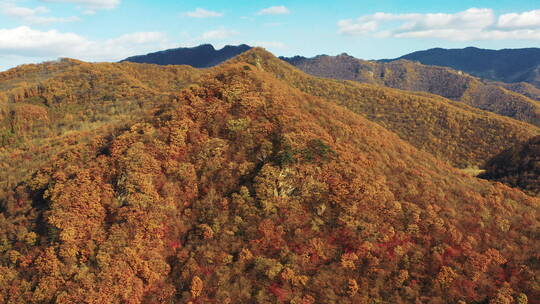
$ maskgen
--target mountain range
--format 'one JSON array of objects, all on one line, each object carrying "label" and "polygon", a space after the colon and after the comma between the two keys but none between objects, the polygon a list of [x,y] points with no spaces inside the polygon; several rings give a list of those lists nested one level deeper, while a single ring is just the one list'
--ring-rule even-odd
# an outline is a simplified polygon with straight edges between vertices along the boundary
[{"label": "mountain range", "polygon": [[[495,51],[489,52],[490,56],[484,56],[485,50],[469,48],[462,50],[449,50],[437,49],[413,53],[392,61],[364,61],[345,54],[337,56],[322,55],[311,58],[307,58],[299,56],[282,59],[309,74],[321,77],[359,81],[412,91],[422,91],[439,95],[453,100],[460,101],[472,106],[540,126],[540,89],[524,82],[518,83],[489,82],[467,74],[470,68],[454,64],[460,68],[464,68],[466,72],[438,66],[431,66],[404,59],[415,60],[432,64],[436,59],[442,61],[447,56],[449,62],[477,62],[475,68],[488,67],[493,60],[510,60],[504,56],[513,56],[514,60],[526,61],[535,66],[534,55],[532,62],[521,59],[535,54],[535,49]],[[216,50],[210,45],[202,45],[194,48],[178,48],[125,59],[124,61],[170,65],[186,64],[195,67],[210,67],[225,61],[252,48],[246,45],[226,46],[220,50]],[[497,75],[516,72],[510,68],[501,69]],[[479,57],[486,58],[485,64],[478,64]],[[515,69],[526,64],[512,65]],[[498,80],[504,77],[490,77]]]},{"label": "mountain range", "polygon": [[[289,58],[281,57],[281,59],[314,76],[330,78],[350,80],[412,91],[421,91],[439,95],[447,98],[465,103],[472,106],[540,126],[540,101],[537,96],[538,90],[534,87],[529,89],[528,84],[507,84],[488,82],[460,71],[445,67],[424,65],[420,63],[402,59],[388,62],[372,61],[367,61],[355,58],[346,54],[335,56],[324,55],[308,58],[298,56]],[[526,93],[528,97],[519,93]]]},{"label": "mountain range", "polygon": [[[451,163],[456,167],[482,166],[486,160],[509,147],[533,136],[539,131],[538,127],[488,112],[432,94],[399,90],[378,85],[348,81],[320,78],[306,74],[269,54],[260,53],[258,58],[253,56],[244,60],[273,73],[276,77],[309,94],[323,97],[346,107],[352,111],[360,114],[394,132],[413,145]],[[251,53],[245,53],[236,58],[243,58]]]},{"label": "mountain range", "polygon": [[[540,48],[509,49],[495,50],[481,49],[472,47],[461,49],[450,49],[436,48],[410,53],[394,59],[377,60],[382,63],[403,60],[407,60],[421,63],[425,65],[449,67],[483,79],[507,83],[516,83],[525,82],[540,88]],[[228,45],[217,51],[211,44],[204,44],[196,47],[184,47],[172,49],[127,58],[122,61],[167,65],[177,65],[184,64],[200,68],[214,66],[252,48],[244,44],[236,46]],[[295,62],[305,61],[305,57],[298,56],[283,59],[296,66]]]},{"label": "mountain range", "polygon": [[132,63],[88,63],[72,59],[22,66],[0,73],[0,303],[266,303],[540,303],[540,199],[509,186],[471,176],[458,168],[481,167],[506,153],[528,155],[536,141],[529,141],[540,134],[538,126],[421,90],[404,90],[373,83],[317,77],[306,73],[260,48],[252,48],[214,67],[200,69],[185,65],[161,65]]},{"label": "mountain range", "polygon": [[472,47],[461,49],[448,49],[436,48],[428,50],[415,52],[388,61],[393,61],[403,59],[419,62],[423,64],[450,67],[482,78],[509,83],[522,82],[528,82],[540,88],[540,48],[509,49],[495,50],[481,49]]},{"label": "mountain range", "polygon": [[144,55],[135,56],[124,59],[123,61],[164,65],[189,65],[198,68],[205,68],[215,66],[239,54],[251,49],[251,47],[244,44],[236,46],[227,45],[221,49],[217,50],[210,44],[204,44],[196,47],[178,48],[151,53]]}]

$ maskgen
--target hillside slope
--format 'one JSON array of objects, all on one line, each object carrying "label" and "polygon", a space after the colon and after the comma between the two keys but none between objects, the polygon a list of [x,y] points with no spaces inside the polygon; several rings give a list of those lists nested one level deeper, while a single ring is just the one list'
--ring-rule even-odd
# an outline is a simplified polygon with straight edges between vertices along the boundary
[{"label": "hillside slope", "polygon": [[[423,65],[419,63],[406,60],[400,60],[388,62],[364,61],[345,54],[335,56],[329,56],[323,55],[310,58],[299,57],[281,58],[305,72],[314,76],[355,81],[381,85],[411,91],[422,91],[442,96],[453,100],[460,101],[477,108],[485,110],[540,126],[540,101],[531,99],[534,95],[535,91],[522,84],[507,84],[486,82],[459,71],[444,67]],[[517,94],[523,92],[529,96]]]},{"label": "hillside slope", "polygon": [[513,83],[505,83],[497,82],[496,84],[500,86],[502,86],[509,90],[513,91],[526,96],[530,98],[540,102],[540,88],[534,86],[530,84],[525,82]]},{"label": "hillside slope", "polygon": [[121,61],[140,63],[158,64],[161,65],[189,65],[193,67],[202,68],[211,67],[219,64],[252,48],[244,44],[236,46],[227,45],[221,49],[217,50],[210,44],[204,44],[199,46],[190,48],[179,48],[166,50],[127,58]]},{"label": "hillside slope", "polygon": [[331,100],[352,110],[396,133],[403,139],[419,149],[426,151],[458,167],[481,166],[489,159],[505,149],[539,134],[540,130],[535,126],[481,110],[431,94],[410,92],[387,88],[381,86],[348,81],[341,81],[314,77],[304,73],[260,48],[256,48],[240,55],[232,60],[249,62],[307,93]]},{"label": "hillside slope", "polygon": [[540,196],[540,135],[507,150],[490,160],[486,165],[486,172],[479,177],[501,182],[520,189],[532,195]]},{"label": "hillside slope", "polygon": [[416,52],[397,58],[397,60],[404,59],[420,62],[427,65],[445,66],[460,70],[482,78],[509,83],[516,82],[527,82],[540,88],[540,48],[491,50],[469,47],[462,49],[444,49],[438,48]]},{"label": "hillside slope", "polygon": [[57,156],[54,160],[0,201],[0,300],[21,303],[303,303],[408,303],[509,302],[538,304],[540,296],[539,241],[540,201],[510,188],[469,177],[399,139],[395,134],[332,102],[300,92],[253,65],[241,62],[216,68],[204,76],[200,86],[183,90],[161,105],[148,118],[113,136],[98,136]]},{"label": "hillside slope", "polygon": [[164,100],[168,100],[169,94],[198,81],[199,71],[187,66],[162,67],[129,63],[108,63],[92,64],[70,59],[64,59],[60,61],[37,65],[26,65],[0,73],[0,193],[17,184],[42,165],[48,163],[53,155],[71,146],[88,140],[98,134],[105,134],[131,125],[134,121],[138,121],[151,109]]}]

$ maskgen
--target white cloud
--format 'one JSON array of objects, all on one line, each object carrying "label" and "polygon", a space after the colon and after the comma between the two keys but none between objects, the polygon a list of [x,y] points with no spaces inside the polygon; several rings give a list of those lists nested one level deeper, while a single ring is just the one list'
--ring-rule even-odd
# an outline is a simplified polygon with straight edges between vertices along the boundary
[{"label": "white cloud", "polygon": [[64,33],[56,30],[42,31],[36,30],[26,26],[23,26],[10,29],[0,29],[0,55],[4,56],[20,56],[42,58],[71,57],[83,60],[92,61],[97,61],[118,60],[130,56],[160,49],[169,48],[173,46],[169,41],[165,34],[157,32],[141,32],[128,34],[115,38],[106,40],[98,41],[91,40],[74,33]]},{"label": "white cloud", "polygon": [[254,41],[249,43],[249,45],[256,47],[257,46],[266,48],[271,49],[277,49],[282,50],[287,48],[287,45],[282,42],[274,41]]},{"label": "white cloud", "polygon": [[512,39],[535,40],[540,39],[540,10],[527,12],[519,14],[508,14],[497,17],[492,9],[482,8],[472,8],[455,14],[439,13],[422,14],[418,13],[404,14],[378,13],[362,16],[356,19],[350,19],[340,20],[337,24],[339,33],[352,36],[367,35],[378,37],[411,38],[433,38],[462,41],[481,40],[497,40]]},{"label": "white cloud", "polygon": [[291,12],[290,11],[287,7],[283,6],[273,6],[271,7],[265,8],[256,13],[258,14],[256,15],[273,15],[288,14]]},{"label": "white cloud", "polygon": [[0,7],[2,8],[2,12],[7,15],[15,17],[22,17],[20,18],[35,16],[35,15],[48,13],[50,11],[45,7],[41,6],[34,8],[19,7],[14,4],[15,3],[7,2],[2,2],[4,3],[0,3]]},{"label": "white cloud", "polygon": [[201,37],[202,40],[220,40],[229,38],[238,34],[238,32],[231,30],[223,28],[213,30],[209,31],[203,33]]},{"label": "white cloud", "polygon": [[26,26],[22,26],[11,29],[0,29],[0,54],[9,55],[16,55],[32,57],[53,56],[62,56],[66,50],[69,52],[77,48],[82,48],[89,43],[85,39],[73,33],[62,33],[55,30],[45,31],[40,31],[34,30]]},{"label": "white cloud", "polygon": [[78,4],[92,10],[103,9],[113,9],[117,7],[120,3],[121,0],[39,0],[43,2],[56,3],[69,3]]},{"label": "white cloud", "polygon": [[521,13],[513,13],[505,14],[500,16],[498,22],[498,27],[503,28],[519,28],[536,27],[540,27],[540,10],[535,10]]},{"label": "white cloud", "polygon": [[183,15],[194,18],[201,18],[218,17],[223,16],[223,13],[212,11],[207,10],[202,8],[198,8],[193,11],[187,12],[186,11]]},{"label": "white cloud", "polygon": [[339,33],[350,35],[363,35],[372,32],[376,30],[378,26],[377,22],[373,21],[359,22],[355,22],[352,20],[342,20],[338,22],[339,29]]},{"label": "white cloud", "polygon": [[36,7],[34,8],[22,7],[17,6],[14,2],[7,1],[3,2],[0,2],[0,12],[1,14],[9,17],[16,18],[25,23],[34,24],[46,24],[51,23],[72,22],[81,20],[77,17],[73,16],[64,18],[43,16],[43,14],[49,13],[49,11],[46,7],[42,6]]},{"label": "white cloud", "polygon": [[497,30],[486,31],[468,30],[444,29],[439,30],[425,30],[421,31],[398,33],[393,36],[397,38],[433,38],[448,39],[458,41],[487,40],[540,40],[540,31],[528,30],[503,31]]}]

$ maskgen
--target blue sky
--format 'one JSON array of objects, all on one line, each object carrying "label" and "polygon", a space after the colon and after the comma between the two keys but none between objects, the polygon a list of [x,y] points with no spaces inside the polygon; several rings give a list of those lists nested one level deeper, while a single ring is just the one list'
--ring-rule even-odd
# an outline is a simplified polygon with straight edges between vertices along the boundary
[{"label": "blue sky", "polygon": [[247,0],[162,0],[0,0],[0,71],[20,64],[51,60],[61,57],[70,57],[88,61],[115,61],[129,56],[176,47],[211,43],[218,47],[228,44],[246,43],[265,47],[276,55],[298,55],[337,54],[345,52],[356,57],[367,59],[393,58],[413,51],[435,47],[458,48],[469,46],[498,49],[499,48],[540,47],[540,0],[461,1],[395,0],[341,0],[327,1],[305,0],[279,1]]}]

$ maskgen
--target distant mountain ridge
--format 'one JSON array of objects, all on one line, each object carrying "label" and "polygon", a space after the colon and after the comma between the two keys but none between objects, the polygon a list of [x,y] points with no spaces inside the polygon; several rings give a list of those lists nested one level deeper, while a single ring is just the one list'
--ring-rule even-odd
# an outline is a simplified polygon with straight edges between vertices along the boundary
[{"label": "distant mountain ridge", "polygon": [[463,71],[482,78],[509,83],[524,82],[530,83],[540,88],[540,48],[505,49],[499,50],[480,49],[472,47],[461,49],[449,49],[435,48],[427,50],[414,52],[395,59],[387,60],[382,60],[386,62],[404,59],[413,61],[417,61],[423,64],[430,65],[444,66]]},{"label": "distant mountain ridge", "polygon": [[537,88],[526,83],[510,84],[482,80],[463,72],[446,67],[425,65],[420,63],[404,59],[386,62],[361,60],[344,53],[336,56],[321,55],[310,58],[298,56],[288,58],[284,57],[280,58],[309,74],[320,77],[354,81],[373,84],[410,91],[419,91],[434,94],[465,103],[471,106],[540,126],[540,94]]},{"label": "distant mountain ridge", "polygon": [[163,65],[189,65],[198,68],[205,68],[215,66],[252,48],[252,47],[245,44],[234,46],[227,45],[221,49],[217,50],[210,44],[204,44],[196,47],[188,48],[177,48],[151,53],[145,55],[133,56],[125,59],[120,62],[128,61],[129,62],[154,64]]}]

